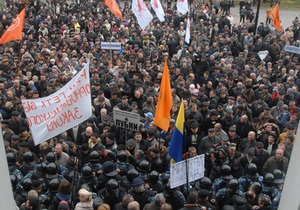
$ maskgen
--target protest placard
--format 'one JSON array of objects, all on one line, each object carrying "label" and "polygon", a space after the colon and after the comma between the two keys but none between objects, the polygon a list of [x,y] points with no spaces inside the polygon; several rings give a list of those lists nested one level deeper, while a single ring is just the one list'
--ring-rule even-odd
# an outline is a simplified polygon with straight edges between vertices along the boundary
[{"label": "protest placard", "polygon": [[[203,177],[204,177],[204,160],[205,158],[204,153],[203,155],[199,155],[195,157],[187,159],[188,160],[181,161],[170,165],[170,187],[173,188],[180,186],[187,183],[187,170],[188,172],[188,182],[196,181],[197,180]],[[185,165],[188,164],[187,166]]]}]

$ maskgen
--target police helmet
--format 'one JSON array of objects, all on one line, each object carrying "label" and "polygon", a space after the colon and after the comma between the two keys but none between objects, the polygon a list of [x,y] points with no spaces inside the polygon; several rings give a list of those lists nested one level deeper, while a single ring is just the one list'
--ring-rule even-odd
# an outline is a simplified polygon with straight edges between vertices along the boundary
[{"label": "police helmet", "polygon": [[60,183],[60,179],[56,178],[52,179],[49,183],[49,184],[48,188],[50,192],[56,193],[58,190],[59,185]]},{"label": "police helmet", "polygon": [[96,151],[92,151],[90,154],[89,158],[89,162],[100,162],[99,153]]},{"label": "police helmet", "polygon": [[22,182],[21,184],[25,192],[27,192],[31,190],[32,188],[32,182],[30,178],[25,178]]},{"label": "police helmet", "polygon": [[56,161],[56,154],[53,152],[49,152],[46,156],[46,158],[47,162],[52,163]]},{"label": "police helmet", "polygon": [[122,150],[118,152],[117,155],[117,159],[121,162],[126,162],[127,160],[127,155],[125,151],[123,150]]},{"label": "police helmet", "polygon": [[93,174],[92,170],[90,166],[87,165],[83,167],[82,170],[82,175],[84,179],[88,179],[92,177],[93,175]]},{"label": "police helmet", "polygon": [[18,183],[18,179],[16,175],[12,174],[14,175],[10,175],[10,180],[13,188],[15,188],[16,187]]},{"label": "police helmet", "polygon": [[151,171],[148,175],[148,179],[150,183],[157,183],[159,178],[159,173],[156,171],[155,170]]},{"label": "police helmet", "polygon": [[8,163],[8,165],[13,166],[11,165],[15,165],[16,161],[16,157],[14,153],[10,152],[6,154],[7,159]]},{"label": "police helmet", "polygon": [[34,154],[30,151],[28,151],[24,154],[23,159],[25,163],[29,163],[34,161]]},{"label": "police helmet", "polygon": [[264,177],[263,178],[263,183],[268,185],[272,185],[274,182],[274,175],[271,173],[266,173]]},{"label": "police helmet", "polygon": [[126,177],[129,182],[132,182],[134,179],[135,178],[139,176],[139,172],[135,169],[131,169],[127,171]]},{"label": "police helmet", "polygon": [[247,175],[251,178],[257,178],[259,176],[257,172],[257,168],[256,164],[252,163],[251,163],[247,165],[246,171]]},{"label": "police helmet", "polygon": [[137,169],[140,173],[148,173],[151,169],[151,165],[149,161],[145,160],[142,161],[138,164]]}]

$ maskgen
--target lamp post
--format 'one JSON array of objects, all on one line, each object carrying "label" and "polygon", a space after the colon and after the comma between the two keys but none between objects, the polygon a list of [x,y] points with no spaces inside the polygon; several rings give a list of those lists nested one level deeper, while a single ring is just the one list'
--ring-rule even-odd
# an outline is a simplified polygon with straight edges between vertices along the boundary
[{"label": "lamp post", "polygon": [[257,8],[255,20],[255,30],[254,34],[256,35],[257,28],[258,24],[259,13],[260,9],[261,0],[258,0]]}]

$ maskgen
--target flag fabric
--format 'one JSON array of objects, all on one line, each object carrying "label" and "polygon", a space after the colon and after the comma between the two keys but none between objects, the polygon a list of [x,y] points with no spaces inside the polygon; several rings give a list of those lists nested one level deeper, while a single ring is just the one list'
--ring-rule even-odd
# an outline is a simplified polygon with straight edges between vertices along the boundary
[{"label": "flag fabric", "polygon": [[165,21],[165,17],[164,19],[165,14],[162,6],[160,1],[158,0],[151,0],[151,2],[150,2],[152,7],[156,14],[158,18],[161,22]]},{"label": "flag fabric", "polygon": [[280,31],[281,31],[281,24],[279,14],[279,5],[277,2],[276,4],[273,8],[268,14],[268,17],[273,20],[274,25],[277,30]]},{"label": "flag fabric", "polygon": [[187,13],[189,10],[188,0],[177,0],[177,11],[181,12],[183,15]]},{"label": "flag fabric", "polygon": [[170,111],[172,107],[172,99],[170,81],[167,60],[166,60],[164,64],[164,69],[159,92],[154,121],[154,123],[164,131],[168,131],[170,120],[171,119],[170,115]]},{"label": "flag fabric", "polygon": [[182,100],[181,103],[180,107],[176,121],[175,126],[170,143],[168,150],[171,157],[172,158],[171,163],[178,162],[182,160],[182,147],[184,139],[184,124],[185,120],[184,111],[184,105]]},{"label": "flag fabric", "polygon": [[121,19],[122,19],[122,13],[117,3],[116,4],[116,0],[105,0],[105,5],[107,5],[112,13]]},{"label": "flag fabric", "polygon": [[132,10],[140,26],[143,30],[147,27],[152,20],[153,18],[152,14],[151,14],[143,0],[132,0]]},{"label": "flag fabric", "polygon": [[22,32],[24,27],[25,11],[25,7],[17,16],[13,21],[13,22],[10,26],[5,32],[0,39],[0,44],[3,44],[11,41],[18,40],[22,40]]},{"label": "flag fabric", "polygon": [[185,37],[185,41],[188,45],[190,42],[190,37],[191,39],[190,32],[190,18],[189,17],[187,21],[186,32]]}]

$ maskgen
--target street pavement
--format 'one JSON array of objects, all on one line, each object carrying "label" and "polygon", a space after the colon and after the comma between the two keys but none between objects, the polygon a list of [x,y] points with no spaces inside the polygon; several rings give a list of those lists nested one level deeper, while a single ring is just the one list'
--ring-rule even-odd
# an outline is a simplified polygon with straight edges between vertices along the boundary
[{"label": "street pavement", "polygon": [[[300,12],[299,10],[292,10],[280,9],[280,19],[282,23],[283,28],[285,29],[290,26],[291,26],[292,22],[295,18],[297,15],[299,18]],[[231,8],[231,12],[234,18],[234,23],[239,23],[239,7],[238,5],[235,7]],[[264,22],[265,24],[266,16],[266,12],[267,8],[265,7],[261,7],[259,12],[259,16],[258,25],[260,22]],[[257,8],[253,8],[254,12],[256,13]]]}]

